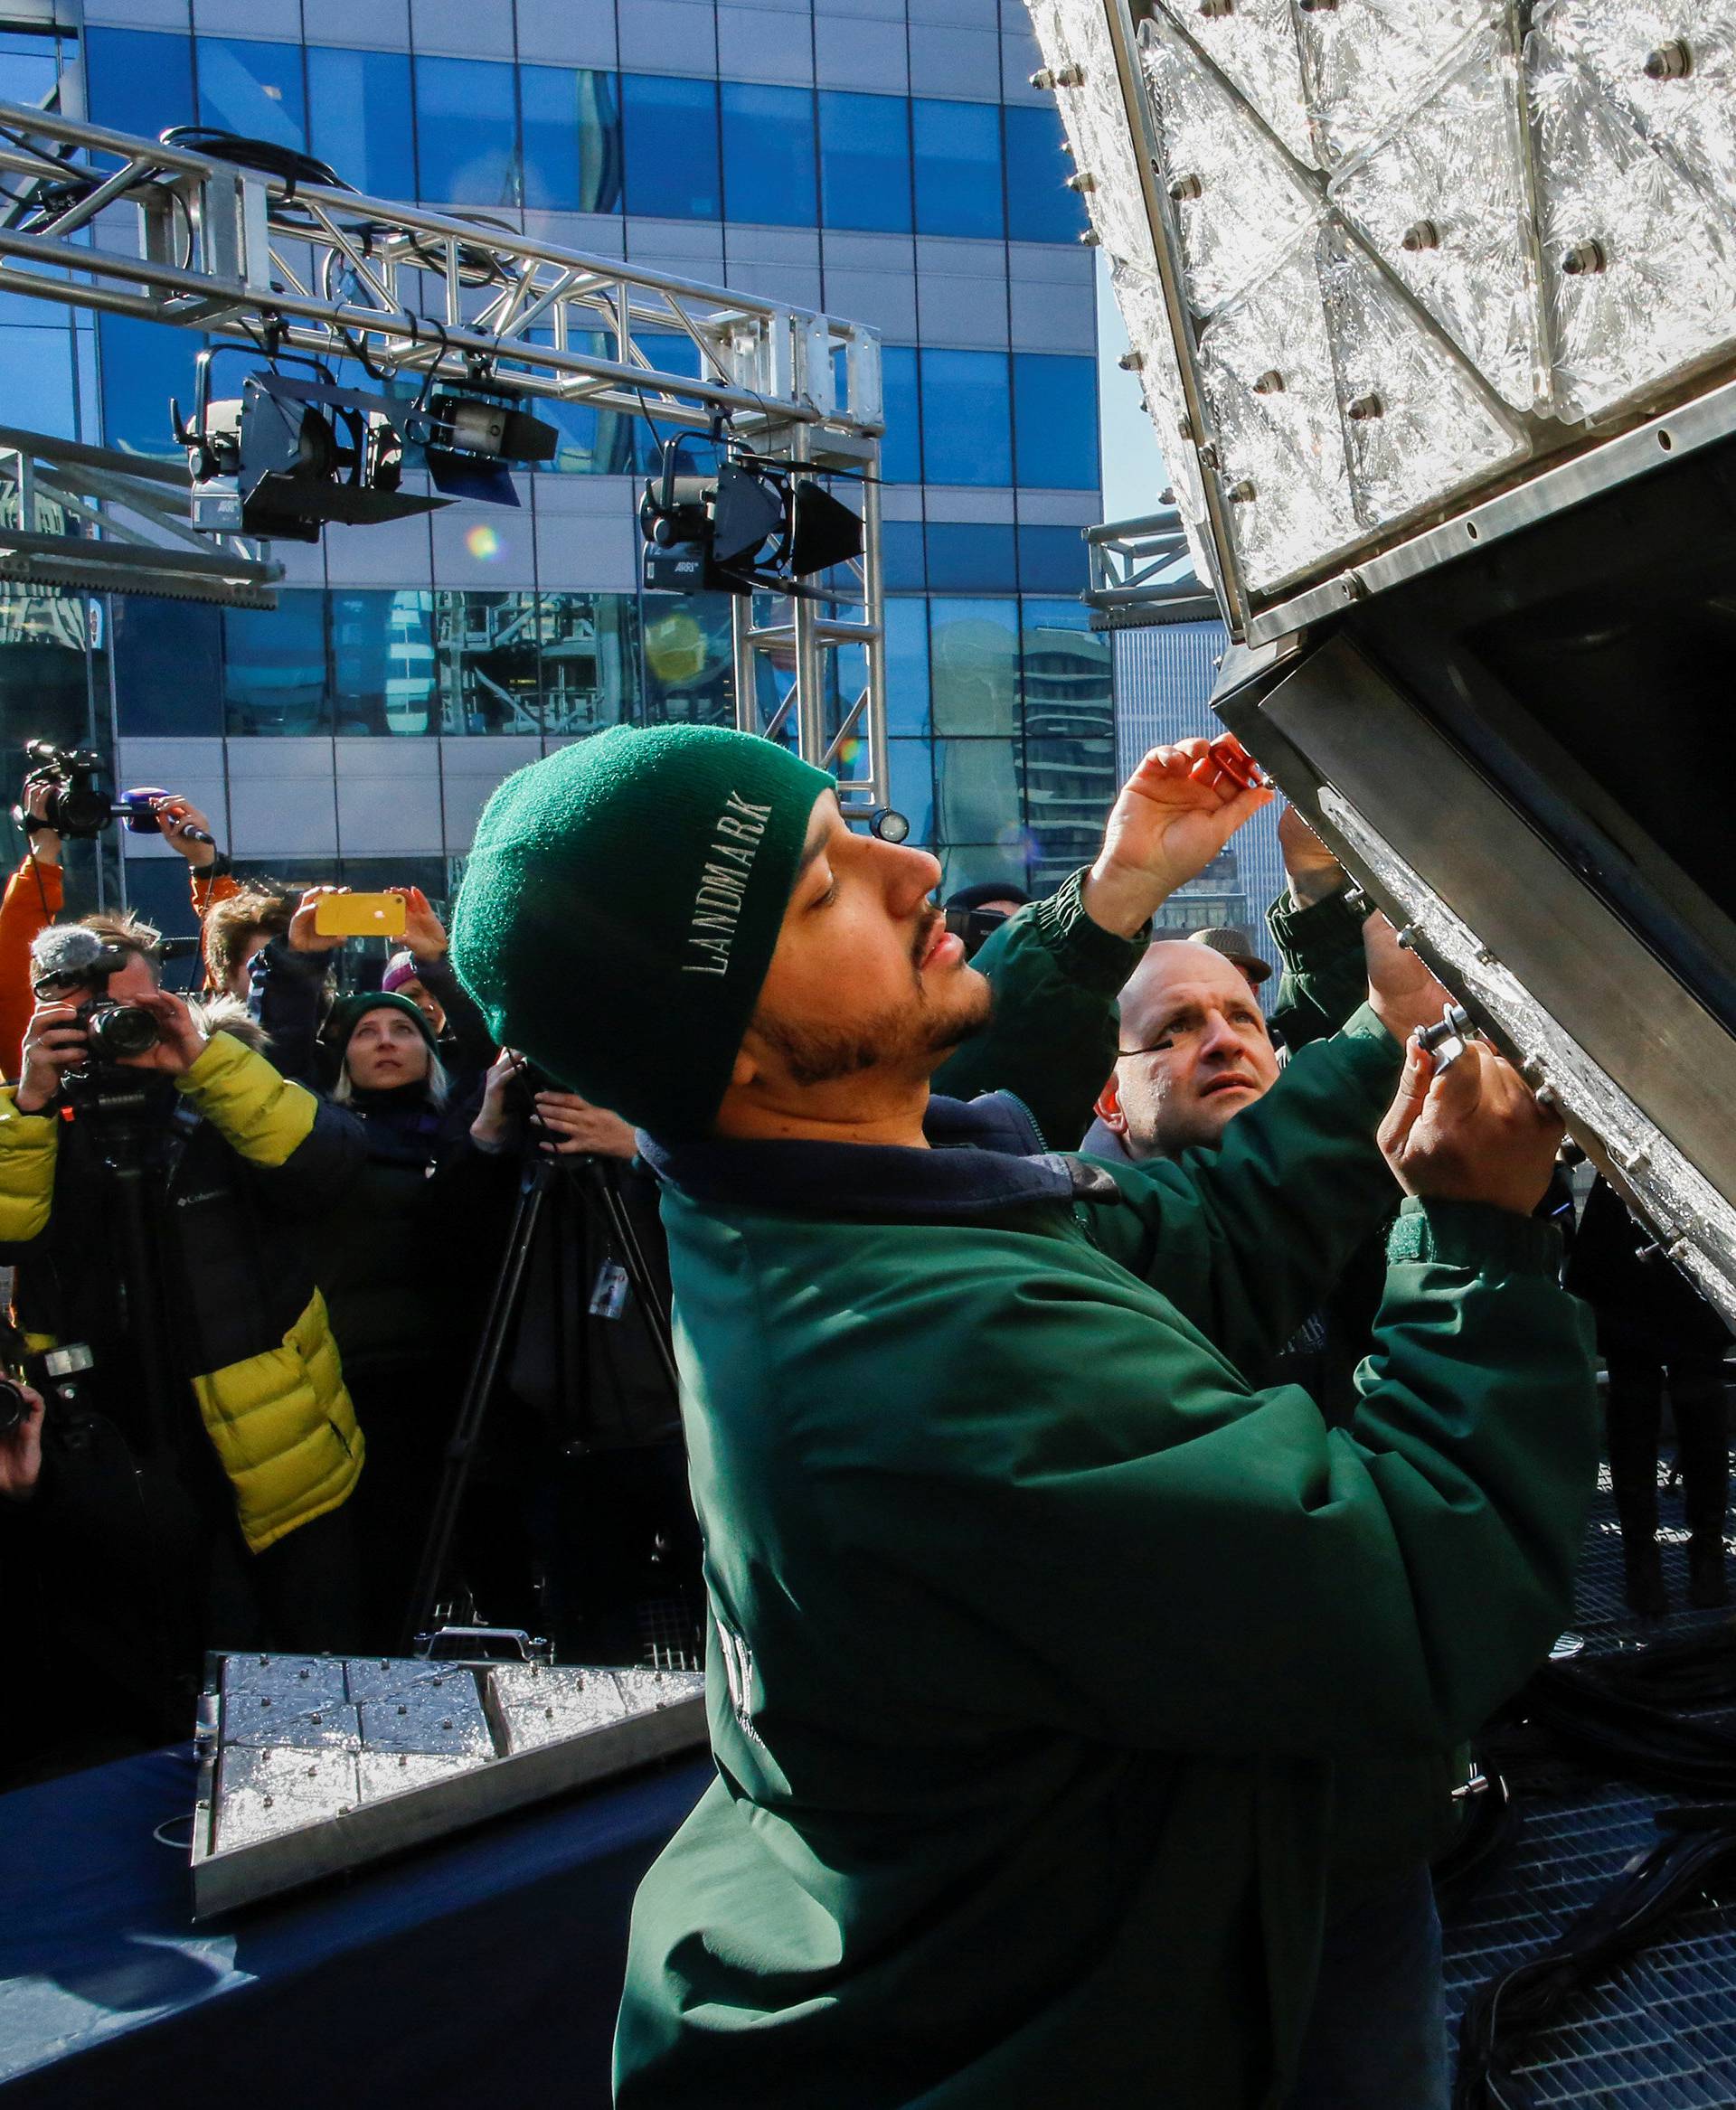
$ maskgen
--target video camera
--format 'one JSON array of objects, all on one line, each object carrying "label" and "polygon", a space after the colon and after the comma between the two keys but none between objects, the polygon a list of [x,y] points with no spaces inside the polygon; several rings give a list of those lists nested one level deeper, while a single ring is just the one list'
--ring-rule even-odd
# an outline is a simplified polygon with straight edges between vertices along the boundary
[{"label": "video camera", "polygon": [[38,1001],[70,1001],[70,992],[90,992],[77,1008],[77,1021],[85,1031],[92,1060],[112,1062],[141,1055],[158,1044],[161,1035],[155,1016],[142,1005],[120,1003],[106,995],[108,978],[126,966],[130,955],[123,948],[105,944],[83,926],[69,925],[43,933],[33,949],[36,971],[32,988]]},{"label": "video camera", "polygon": [[[104,768],[102,758],[92,749],[59,749],[45,739],[26,743],[25,757],[33,766],[25,786],[49,785],[42,823],[69,840],[95,840],[115,819],[123,820],[131,833],[160,834],[162,822],[154,803],[168,795],[159,787],[135,787],[114,797],[99,781]],[[209,843],[212,839],[202,830],[188,828],[183,833],[192,840]],[[14,808],[14,821],[26,825],[24,809]]]},{"label": "video camera", "polygon": [[11,1435],[24,1420],[31,1409],[26,1387],[44,1397],[71,1404],[78,1396],[78,1380],[95,1364],[90,1349],[81,1342],[33,1352],[27,1348],[24,1335],[8,1316],[0,1314],[0,1438]]}]

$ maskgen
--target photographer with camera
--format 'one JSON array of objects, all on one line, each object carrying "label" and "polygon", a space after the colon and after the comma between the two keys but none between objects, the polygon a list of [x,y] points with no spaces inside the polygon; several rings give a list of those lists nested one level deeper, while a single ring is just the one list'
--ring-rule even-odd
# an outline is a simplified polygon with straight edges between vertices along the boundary
[{"label": "photographer with camera", "polygon": [[[185,1700],[204,1644],[345,1649],[355,1635],[356,1588],[348,1502],[362,1472],[363,1445],[305,1243],[306,1221],[343,1192],[362,1154],[356,1122],[281,1076],[231,1032],[207,1032],[186,1002],[158,986],[157,933],[129,917],[99,916],[43,934],[35,946],[36,994],[18,1085],[0,1091],[0,1258],[15,1266],[14,1307],[30,1340],[82,1351],[89,1367],[70,1400],[49,1399],[40,1498],[32,1504],[44,1604],[106,1597],[109,1650],[90,1639],[101,1618],[66,1619],[74,1653],[118,1673],[154,1729]],[[94,1537],[106,1550],[94,1580],[80,1568]]]}]

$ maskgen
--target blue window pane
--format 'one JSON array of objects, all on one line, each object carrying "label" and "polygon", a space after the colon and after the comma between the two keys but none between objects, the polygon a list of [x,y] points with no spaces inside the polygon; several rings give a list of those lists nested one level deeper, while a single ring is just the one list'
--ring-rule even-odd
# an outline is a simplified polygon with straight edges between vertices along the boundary
[{"label": "blue window pane", "polygon": [[439,705],[430,591],[412,589],[335,591],[329,597],[335,731],[341,735],[420,735],[439,730]]},{"label": "blue window pane", "polygon": [[306,146],[306,111],[300,46],[201,36],[196,42],[199,123],[298,151]]},{"label": "blue window pane", "polygon": [[883,522],[882,529],[882,551],[883,583],[887,591],[910,590],[920,592],[927,582],[923,542],[923,529],[920,522]]},{"label": "blue window pane", "polygon": [[725,82],[721,89],[725,211],[731,221],[812,227],[816,221],[816,171],[814,98],[807,89]]},{"label": "blue window pane", "polygon": [[884,603],[885,642],[884,645],[888,728],[892,734],[927,734],[930,727],[929,656],[929,615],[927,602],[919,597],[890,597]]},{"label": "blue window pane", "polygon": [[397,200],[414,199],[416,188],[410,106],[410,67],[403,53],[309,47],[307,56],[311,151],[366,194]]},{"label": "blue window pane", "polygon": [[222,732],[221,615],[215,608],[132,596],[115,596],[112,601],[112,645],[119,730],[124,737],[188,736],[214,737]]},{"label": "blue window pane", "polygon": [[911,347],[884,346],[882,354],[882,395],[886,429],[882,443],[882,478],[888,482],[920,482],[922,475],[917,351]]},{"label": "blue window pane", "polygon": [[917,231],[927,234],[999,238],[1005,233],[999,105],[917,99],[911,105],[914,158]]},{"label": "blue window pane", "polygon": [[1007,356],[1001,353],[924,349],[920,356],[921,427],[925,474],[930,483],[996,486],[1013,482]]},{"label": "blue window pane", "polygon": [[619,211],[622,203],[621,127],[615,78],[612,73],[525,64],[519,71],[522,118],[524,203],[527,206],[599,212]]},{"label": "blue window pane", "polygon": [[514,69],[504,62],[417,56],[414,70],[420,197],[429,202],[504,205],[516,203],[518,191]]},{"label": "blue window pane", "polygon": [[635,214],[714,219],[722,215],[716,82],[628,74],[621,80],[627,208]]},{"label": "blue window pane", "polygon": [[914,847],[929,847],[934,840],[934,789],[932,749],[926,739],[895,739],[888,741],[888,802],[910,823],[908,842]]},{"label": "blue window pane", "polygon": [[50,325],[47,303],[36,303],[39,321],[33,325],[0,324],[0,374],[5,377],[5,422],[29,430],[76,440],[78,434],[74,334],[62,320]]},{"label": "blue window pane", "polygon": [[283,592],[274,612],[231,609],[223,611],[223,690],[228,734],[313,735],[330,731],[324,592],[302,590]]},{"label": "blue window pane", "polygon": [[[930,605],[930,667],[933,725],[937,733],[996,737],[1005,742],[1018,732],[1018,603],[1011,598],[933,601]],[[995,839],[999,824],[974,831],[953,825],[946,834],[948,841],[983,842]]]},{"label": "blue window pane", "polygon": [[203,342],[194,331],[106,314],[98,318],[104,438],[108,446],[145,454],[184,459],[184,452],[173,438],[169,408],[171,395],[178,399],[184,416],[192,414],[195,361]]},{"label": "blue window pane", "polygon": [[841,230],[909,232],[912,226],[909,105],[902,97],[826,91],[818,95],[822,219],[825,226]]},{"label": "blue window pane", "polygon": [[91,122],[153,137],[170,127],[194,121],[191,39],[186,36],[127,30],[91,29],[85,38],[87,89]]},{"label": "blue window pane", "polygon": [[16,32],[0,33],[0,99],[28,107],[43,107],[58,87],[67,51],[58,36]]},{"label": "blue window pane", "polygon": [[1089,222],[1082,200],[1065,182],[1073,172],[1071,161],[1062,152],[1064,135],[1058,110],[1052,106],[1037,108],[1008,105],[1004,111],[1005,139],[1007,232],[1011,240],[1037,242],[1075,242]]},{"label": "blue window pane", "polygon": [[1017,479],[1022,485],[1096,491],[1100,482],[1096,365],[1090,358],[1021,353],[1014,354],[1014,402]]},{"label": "blue window pane", "polygon": [[[656,399],[647,397],[650,417],[635,421],[636,467],[646,476],[662,466],[661,445],[666,439],[687,438],[677,474],[707,473],[715,464],[716,451],[703,433],[656,418]],[[645,356],[664,373],[699,375],[703,362],[698,347],[689,336],[661,331],[645,331],[636,335],[635,342]]]},{"label": "blue window pane", "polygon": [[929,585],[937,592],[1011,592],[1015,581],[1014,542],[1013,526],[990,523],[939,523],[929,522],[926,530]]},{"label": "blue window pane", "polygon": [[1018,560],[1020,585],[1027,591],[1056,593],[1082,592],[1089,584],[1089,558],[1083,532],[1076,527],[1022,526],[1017,531]]}]

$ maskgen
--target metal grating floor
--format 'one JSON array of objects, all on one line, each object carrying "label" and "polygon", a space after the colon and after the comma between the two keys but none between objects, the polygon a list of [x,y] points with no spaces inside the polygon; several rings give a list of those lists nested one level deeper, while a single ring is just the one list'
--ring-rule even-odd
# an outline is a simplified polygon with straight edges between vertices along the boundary
[{"label": "metal grating floor", "polygon": [[[1541,2105],[1575,2105],[1595,2110],[1731,2110],[1736,2105],[1736,1910],[1709,1904],[1676,1919],[1670,1939],[1644,1951],[1587,1995],[1569,2020],[1540,2034],[1523,2076]],[[1524,1828],[1507,1861],[1446,1927],[1446,1971],[1449,2030],[1456,2036],[1459,2011],[1470,1990],[1545,1944],[1639,1852],[1656,1841],[1650,1813],[1669,1799],[1623,1785],[1580,1785],[1554,1796],[1524,1791]],[[1685,1609],[1685,1540],[1678,1493],[1660,1495],[1660,1538],[1674,1612],[1663,1622],[1638,1623],[1623,1602],[1620,1542],[1606,1472],[1588,1534],[1579,1587],[1577,1630],[1594,1652],[1715,1625],[1731,1615]]]}]

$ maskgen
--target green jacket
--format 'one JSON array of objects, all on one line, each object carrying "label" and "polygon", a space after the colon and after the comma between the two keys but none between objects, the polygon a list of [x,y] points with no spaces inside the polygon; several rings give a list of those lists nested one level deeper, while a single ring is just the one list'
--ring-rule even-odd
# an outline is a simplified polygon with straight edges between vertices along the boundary
[{"label": "green jacket", "polygon": [[714,1621],[707,1692],[718,1776],[640,1889],[616,2052],[620,2110],[1050,2110],[1067,2101],[1242,2110],[1276,2102],[1291,2068],[1316,1971],[1339,1759],[1436,1755],[1463,1738],[1528,1675],[1564,1622],[1596,1456],[1591,1359],[1582,1309],[1557,1287],[1552,1229],[1475,1206],[1406,1210],[1354,1427],[1330,1433],[1305,1392],[1248,1386],[1390,1203],[1390,1178],[1370,1139],[1393,1084],[1398,1049],[1369,1013],[1301,1056],[1211,1154],[1118,1169],[1039,1154],[1004,1099],[932,1106],[929,1150],[710,1143],[653,1157],[665,1179],[689,1449]]}]

